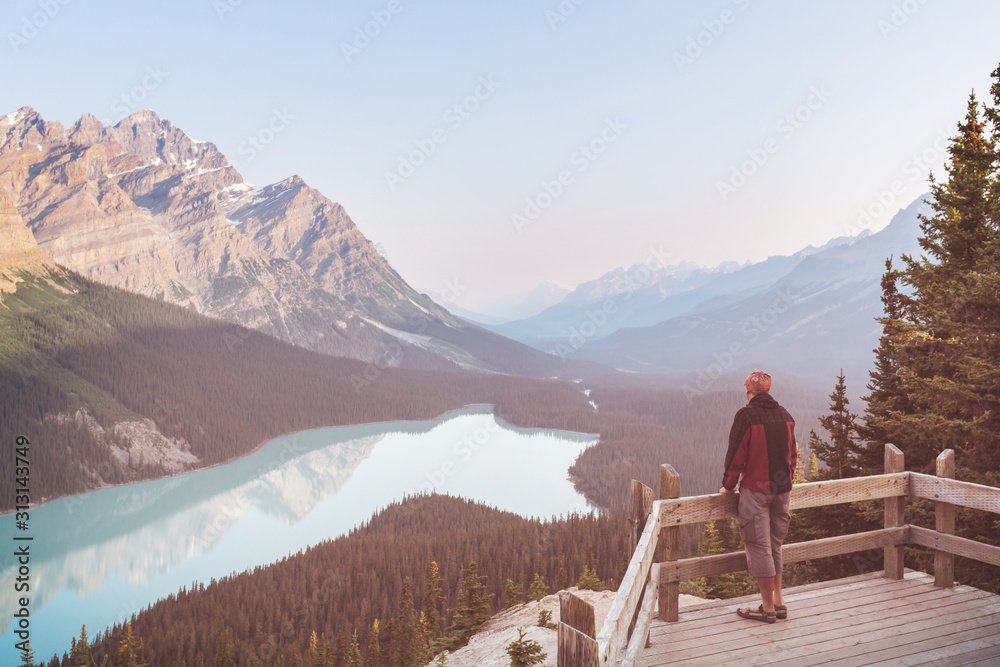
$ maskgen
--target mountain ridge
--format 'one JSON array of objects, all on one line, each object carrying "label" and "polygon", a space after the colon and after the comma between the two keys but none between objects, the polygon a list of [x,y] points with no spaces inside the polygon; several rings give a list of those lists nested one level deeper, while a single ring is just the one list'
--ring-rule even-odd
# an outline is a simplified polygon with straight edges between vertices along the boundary
[{"label": "mountain ridge", "polygon": [[[47,120],[28,106],[0,117],[0,189],[10,198],[41,248],[60,264],[100,282],[189,307],[193,310],[252,328],[314,351],[385,365],[550,375],[564,373],[564,363],[460,320],[406,283],[356,226],[342,206],[328,199],[296,175],[254,190],[211,142],[196,141],[151,110],[138,111],[111,127],[86,114],[69,127]],[[413,335],[446,336],[441,345],[419,345],[386,329]]]},{"label": "mountain ridge", "polygon": [[[882,314],[879,283],[887,257],[919,252],[919,215],[928,211],[924,196],[899,211],[884,230],[858,238],[850,244],[839,243],[808,254],[773,278],[757,285],[747,294],[734,293],[700,301],[688,311],[647,327],[621,328],[574,351],[574,355],[628,370],[643,370],[672,374],[696,383],[697,378],[764,365],[808,379],[831,381],[842,367],[857,387],[865,382],[873,360],[872,353],[882,328],[875,319]],[[716,386],[714,379],[706,388]]]}]

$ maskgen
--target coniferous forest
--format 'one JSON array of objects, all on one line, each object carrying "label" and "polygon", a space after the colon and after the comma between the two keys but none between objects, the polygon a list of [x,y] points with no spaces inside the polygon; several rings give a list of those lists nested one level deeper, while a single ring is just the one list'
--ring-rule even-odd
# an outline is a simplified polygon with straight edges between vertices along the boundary
[{"label": "coniferous forest", "polygon": [[[617,514],[575,516],[549,521],[531,520],[452,497],[435,495],[413,498],[390,506],[350,533],[263,567],[182,590],[136,615],[126,627],[116,626],[91,639],[98,664],[104,655],[111,656],[111,664],[122,665],[119,646],[141,639],[145,663],[152,665],[216,665],[227,652],[235,665],[344,665],[355,635],[363,658],[373,655],[372,634],[377,621],[377,645],[384,665],[425,665],[440,650],[460,648],[484,620],[503,607],[506,589],[513,584],[517,604],[540,590],[548,594],[580,582],[589,563],[596,569],[596,586],[614,588],[627,565],[627,522]],[[72,645],[67,656],[49,664],[72,665]],[[470,584],[482,584],[469,605]]]}]

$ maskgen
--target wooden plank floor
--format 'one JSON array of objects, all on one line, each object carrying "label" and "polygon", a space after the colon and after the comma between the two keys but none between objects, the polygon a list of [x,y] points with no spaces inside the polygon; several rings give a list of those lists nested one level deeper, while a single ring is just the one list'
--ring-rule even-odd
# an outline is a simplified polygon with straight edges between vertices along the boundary
[{"label": "wooden plank floor", "polygon": [[659,665],[774,665],[810,667],[817,665],[841,665],[854,667],[864,665],[1000,665],[1000,596],[966,586],[943,589],[933,587],[933,576],[908,570],[903,581],[885,579],[878,573],[793,588],[783,592],[790,616],[772,625],[737,617],[736,608],[759,604],[759,596],[717,601],[682,608],[677,624],[654,620],[650,633],[651,646],[643,652],[640,664],[651,667]]}]

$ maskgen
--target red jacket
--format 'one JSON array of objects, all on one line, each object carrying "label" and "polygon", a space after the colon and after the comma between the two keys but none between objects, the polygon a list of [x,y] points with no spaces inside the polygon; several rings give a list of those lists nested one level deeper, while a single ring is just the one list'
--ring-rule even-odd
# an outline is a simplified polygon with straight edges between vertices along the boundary
[{"label": "red jacket", "polygon": [[722,486],[731,490],[739,483],[740,487],[767,494],[776,494],[790,491],[797,460],[797,451],[794,433],[794,421],[788,412],[767,393],[754,395],[747,405],[737,412],[730,434]]}]

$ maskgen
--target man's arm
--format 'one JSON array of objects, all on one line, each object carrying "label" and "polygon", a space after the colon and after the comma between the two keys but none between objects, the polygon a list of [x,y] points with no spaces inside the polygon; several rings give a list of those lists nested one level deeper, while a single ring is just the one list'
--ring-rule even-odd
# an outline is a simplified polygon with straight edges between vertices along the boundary
[{"label": "man's arm", "polygon": [[723,478],[720,493],[727,493],[732,492],[738,482],[740,474],[746,465],[747,451],[744,440],[749,430],[749,420],[741,409],[736,415],[729,436],[729,444],[725,461]]},{"label": "man's arm", "polygon": [[793,480],[794,479],[798,461],[798,448],[794,433],[795,422],[791,422],[789,427],[790,443],[790,450],[789,454],[790,466],[790,474]]}]

